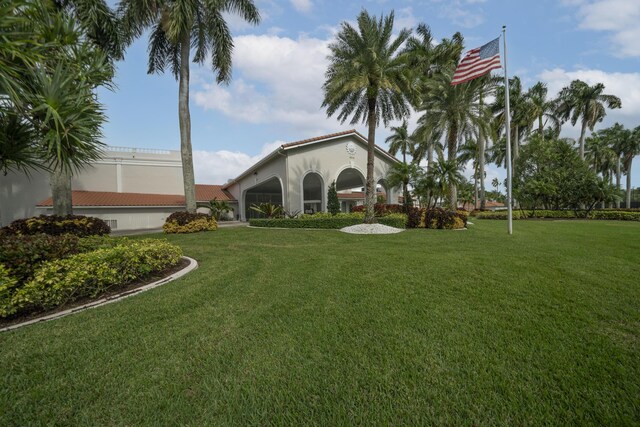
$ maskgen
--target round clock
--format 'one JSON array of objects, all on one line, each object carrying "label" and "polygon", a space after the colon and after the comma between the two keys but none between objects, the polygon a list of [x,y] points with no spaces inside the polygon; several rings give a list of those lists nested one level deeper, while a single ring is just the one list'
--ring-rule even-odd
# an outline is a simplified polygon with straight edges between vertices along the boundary
[{"label": "round clock", "polygon": [[347,152],[351,155],[354,155],[356,151],[356,145],[352,142],[350,142],[346,144],[346,148]]}]

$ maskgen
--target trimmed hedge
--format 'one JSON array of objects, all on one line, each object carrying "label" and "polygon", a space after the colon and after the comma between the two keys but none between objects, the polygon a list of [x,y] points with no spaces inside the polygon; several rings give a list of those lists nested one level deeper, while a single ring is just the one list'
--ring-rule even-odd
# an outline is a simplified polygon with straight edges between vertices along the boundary
[{"label": "trimmed hedge", "polygon": [[[543,210],[529,211],[513,210],[513,219],[570,219],[574,218],[581,219],[610,220],[640,221],[640,212],[636,211],[600,210],[592,210],[585,218],[585,212],[581,211],[575,212],[571,210]],[[475,218],[480,219],[507,219],[507,210],[492,212],[488,211],[475,213]]]},{"label": "trimmed hedge", "polygon": [[76,236],[81,237],[96,235],[105,235],[110,233],[111,229],[103,220],[93,217],[78,215],[57,216],[55,215],[39,215],[41,216],[13,221],[10,225],[0,229],[0,234],[9,235],[32,235],[44,233],[50,235],[72,234]]},{"label": "trimmed hedge", "polygon": [[[301,228],[324,229],[339,229],[350,226],[362,224],[364,218],[363,214],[354,213],[350,214],[339,214],[332,216],[329,214],[319,213],[312,215],[303,215],[298,218],[250,219],[249,224],[256,227],[281,228]],[[381,224],[401,229],[405,228],[407,217],[403,214],[392,214],[384,217],[376,218],[377,222]]]},{"label": "trimmed hedge", "polygon": [[163,227],[164,233],[191,233],[203,231],[212,231],[217,229],[217,223],[214,217],[208,215],[203,213],[190,213],[185,211],[173,212],[167,219]]},{"label": "trimmed hedge", "polygon": [[0,317],[4,317],[53,308],[83,297],[95,297],[109,290],[124,286],[136,280],[142,279],[154,272],[176,265],[183,253],[180,248],[165,241],[153,239],[130,241],[126,240],[113,247],[100,249],[90,252],[74,255],[64,259],[44,262],[35,272],[32,279],[24,283],[19,283],[11,276],[11,272],[4,267],[0,268]]}]

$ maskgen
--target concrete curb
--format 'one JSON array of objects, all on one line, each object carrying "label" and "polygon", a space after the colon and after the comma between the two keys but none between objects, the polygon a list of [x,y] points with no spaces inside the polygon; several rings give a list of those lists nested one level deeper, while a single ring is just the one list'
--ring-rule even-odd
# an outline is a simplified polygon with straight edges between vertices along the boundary
[{"label": "concrete curb", "polygon": [[90,309],[106,305],[138,294],[143,292],[163,285],[179,278],[194,270],[198,267],[197,260],[184,256],[182,258],[189,261],[189,265],[169,276],[135,289],[117,294],[66,310],[2,328],[0,328],[0,332],[3,332],[17,329],[21,327],[41,322],[53,320]]}]

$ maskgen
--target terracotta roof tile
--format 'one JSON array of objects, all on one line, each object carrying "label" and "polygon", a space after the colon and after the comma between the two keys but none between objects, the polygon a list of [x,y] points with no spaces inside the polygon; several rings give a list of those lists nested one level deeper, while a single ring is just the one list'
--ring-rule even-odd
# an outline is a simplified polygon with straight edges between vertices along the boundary
[{"label": "terracotta roof tile", "polygon": [[[144,193],[126,193],[110,192],[88,191],[72,191],[72,203],[74,207],[104,206],[107,207],[146,207],[154,206],[173,207],[181,207],[185,206],[185,200],[183,195],[148,194]],[[228,201],[235,201],[231,195],[227,192],[222,190],[221,185],[196,185],[196,200],[200,202],[205,202],[211,200],[215,197],[219,200]],[[40,207],[49,207],[53,206],[52,198],[47,198],[36,205]]]}]

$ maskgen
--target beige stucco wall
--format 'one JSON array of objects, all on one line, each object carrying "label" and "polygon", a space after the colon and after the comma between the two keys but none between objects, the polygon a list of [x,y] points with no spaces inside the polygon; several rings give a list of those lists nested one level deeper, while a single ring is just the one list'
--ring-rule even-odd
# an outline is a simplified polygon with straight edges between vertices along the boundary
[{"label": "beige stucco wall", "polygon": [[[287,201],[289,210],[302,210],[303,205],[302,190],[302,184],[305,174],[312,172],[318,173],[322,178],[324,187],[323,196],[323,210],[326,210],[326,194],[329,186],[339,175],[344,170],[350,168],[358,170],[366,180],[367,146],[354,136],[347,136],[333,140],[294,148],[287,151],[288,168],[289,172],[288,181],[288,191],[289,197]],[[374,164],[374,175],[376,182],[385,177],[392,164],[390,159],[376,152]],[[398,189],[390,189],[390,203],[397,203]],[[356,145],[356,152],[352,155],[347,152],[346,146],[350,141]]]},{"label": "beige stucco wall", "polygon": [[4,176],[0,173],[0,226],[5,226],[17,219],[25,218],[40,214],[36,209],[36,203],[51,196],[51,192],[49,184],[49,174],[46,172],[32,172],[30,177],[23,173],[10,173]]},{"label": "beige stucco wall", "polygon": [[[152,207],[144,208],[146,207],[125,208],[113,207],[111,208],[74,208],[74,214],[92,216],[108,221],[117,221],[117,226],[111,229],[115,231],[146,229],[158,229],[162,227],[167,217],[173,212],[184,209],[179,208],[165,207],[160,207],[156,208]],[[48,209],[38,208],[36,214],[52,214],[52,209]]]},{"label": "beige stucco wall", "polygon": [[286,183],[287,179],[287,159],[281,155],[276,155],[273,159],[258,167],[249,169],[246,174],[239,179],[229,187],[227,189],[238,202],[238,212],[235,214],[240,214],[242,220],[245,220],[245,203],[244,196],[246,191],[276,177],[280,181],[283,188],[283,201],[286,203],[288,192]]},{"label": "beige stucco wall", "polygon": [[[179,151],[109,147],[102,160],[84,168],[75,174],[72,180],[72,190],[126,192],[160,194],[184,194],[181,161]],[[10,173],[5,176],[0,176],[0,226],[8,225],[11,221],[40,214],[35,205],[39,202],[51,196],[49,174],[45,172],[33,172],[30,177],[22,173]],[[141,219],[145,224],[147,219]],[[73,213],[80,213],[77,209]]]}]

